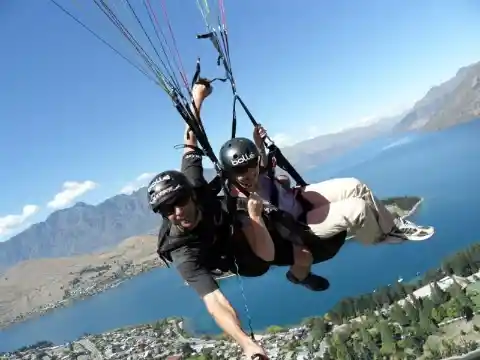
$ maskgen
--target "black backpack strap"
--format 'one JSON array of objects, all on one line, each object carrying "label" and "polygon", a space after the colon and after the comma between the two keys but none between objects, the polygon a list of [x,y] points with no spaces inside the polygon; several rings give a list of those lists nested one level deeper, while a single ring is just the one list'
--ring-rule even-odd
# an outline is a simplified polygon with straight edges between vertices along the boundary
[{"label": "black backpack strap", "polygon": [[211,190],[213,194],[218,195],[221,191],[223,188],[223,179],[218,175],[217,174],[209,183],[209,187]]},{"label": "black backpack strap", "polygon": [[279,199],[279,194],[278,189],[275,183],[275,170],[273,164],[274,163],[275,151],[269,151],[268,156],[268,163],[266,171],[266,175],[270,178],[271,185],[270,194],[270,203],[276,207],[278,207]]},{"label": "black backpack strap", "polygon": [[163,218],[161,227],[160,227],[158,235],[157,246],[157,253],[162,261],[164,262],[167,267],[170,267],[169,264],[170,261],[166,258],[165,253],[161,250],[163,245],[170,230],[171,226],[171,224],[167,219]]}]

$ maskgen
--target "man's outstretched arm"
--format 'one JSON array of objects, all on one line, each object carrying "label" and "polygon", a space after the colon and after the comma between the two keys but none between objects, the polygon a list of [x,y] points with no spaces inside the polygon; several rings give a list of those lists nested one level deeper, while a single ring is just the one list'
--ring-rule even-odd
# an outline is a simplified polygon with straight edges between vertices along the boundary
[{"label": "man's outstretched arm", "polygon": [[213,278],[212,274],[206,268],[201,265],[200,258],[200,249],[191,248],[187,249],[183,248],[172,252],[172,258],[176,264],[177,269],[185,281],[197,292],[204,302],[208,311],[221,329],[238,343],[249,358],[255,353],[264,354],[264,350],[249,337],[243,330],[239,319],[233,307],[220,290],[217,283]]},{"label": "man's outstretched arm", "polygon": [[[197,150],[198,145],[196,136],[187,124],[184,136],[184,152],[181,165],[181,170],[192,183],[196,187],[200,187],[207,184],[203,174],[202,153]],[[206,97],[210,94],[211,90],[208,86],[201,84],[195,84],[192,90],[192,94],[193,96],[190,108],[195,117],[195,121],[200,122],[200,111],[202,104]]]},{"label": "man's outstretched arm", "polygon": [[244,350],[251,346],[258,346],[243,330],[239,319],[234,309],[228,300],[223,294],[220,289],[218,289],[202,297],[208,311],[221,329],[235,340]]},{"label": "man's outstretched arm", "polygon": [[[200,113],[203,102],[211,93],[211,87],[200,83],[194,85],[192,92],[192,104],[190,105],[190,109],[195,118],[196,121],[200,121]],[[192,148],[197,147],[197,140],[195,135],[187,124],[184,136],[184,143],[186,146],[184,149],[184,153],[192,152]]]}]

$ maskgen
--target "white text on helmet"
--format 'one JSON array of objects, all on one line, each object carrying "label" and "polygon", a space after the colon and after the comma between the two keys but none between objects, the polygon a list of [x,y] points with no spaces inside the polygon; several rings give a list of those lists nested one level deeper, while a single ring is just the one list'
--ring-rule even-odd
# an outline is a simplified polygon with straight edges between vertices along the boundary
[{"label": "white text on helmet", "polygon": [[166,174],[161,177],[157,178],[152,184],[151,183],[147,190],[149,192],[153,191],[158,184],[164,181],[168,181],[171,180],[171,176],[168,174]]},{"label": "white text on helmet", "polygon": [[233,166],[236,166],[242,164],[251,160],[255,158],[256,156],[256,154],[252,153],[248,154],[244,154],[238,158],[236,159],[232,159],[231,162]]},{"label": "white text on helmet", "polygon": [[155,192],[150,198],[150,204],[155,204],[158,200],[160,198],[170,193],[181,189],[183,187],[179,184],[178,183],[175,187],[171,186],[159,192]]}]

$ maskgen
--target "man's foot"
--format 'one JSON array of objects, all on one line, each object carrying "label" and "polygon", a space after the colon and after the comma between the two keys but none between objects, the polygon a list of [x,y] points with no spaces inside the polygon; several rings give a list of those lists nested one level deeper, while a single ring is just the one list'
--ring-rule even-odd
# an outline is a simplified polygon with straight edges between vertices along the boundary
[{"label": "man's foot", "polygon": [[306,277],[306,278],[302,280],[298,280],[292,272],[289,270],[286,274],[287,279],[291,282],[295,284],[301,285],[312,291],[323,291],[327,290],[330,286],[328,279],[318,275],[316,275],[310,272]]},{"label": "man's foot", "polygon": [[398,218],[396,221],[397,224],[390,234],[389,233],[384,242],[393,244],[397,243],[401,243],[405,241],[421,241],[426,240],[433,236],[435,232],[434,227],[430,226],[420,226],[410,221],[403,219]]}]

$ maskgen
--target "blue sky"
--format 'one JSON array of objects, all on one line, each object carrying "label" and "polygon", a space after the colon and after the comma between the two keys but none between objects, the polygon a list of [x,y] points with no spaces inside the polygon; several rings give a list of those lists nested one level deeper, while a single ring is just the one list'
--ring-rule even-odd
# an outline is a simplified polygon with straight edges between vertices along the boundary
[{"label": "blue sky", "polygon": [[[180,152],[172,147],[181,141],[184,125],[165,93],[60,11],[48,0],[8,0],[0,2],[0,36],[3,49],[0,70],[0,159],[2,194],[0,205],[0,240],[5,240],[31,223],[43,220],[54,209],[69,206],[79,200],[95,203],[120,192],[125,186],[137,186],[147,179],[149,174],[168,168],[178,168]],[[458,68],[480,60],[480,48],[478,44],[480,5],[477,1],[392,0],[339,1],[241,1],[225,0],[233,68],[239,92],[259,121],[266,126],[270,134],[286,143],[316,134],[331,132],[364,120],[402,110],[419,98],[432,86],[453,76]],[[205,76],[213,77],[223,74],[215,65],[216,57],[210,43],[194,39],[205,28],[195,0],[166,0],[169,15],[184,65],[190,77],[193,73],[196,57],[201,55]],[[215,150],[230,136],[231,94],[227,85],[217,84],[212,96],[205,105],[203,119]],[[132,53],[120,34],[89,0],[57,0],[120,49]],[[251,128],[245,117],[240,117],[239,134],[250,136]],[[119,7],[124,6],[123,0],[111,0]],[[165,24],[162,13],[157,12],[160,21]],[[158,7],[162,0],[150,0]],[[213,9],[217,1],[209,0]]]}]

